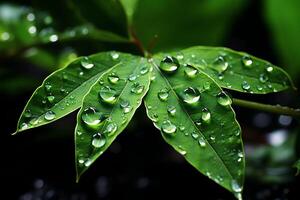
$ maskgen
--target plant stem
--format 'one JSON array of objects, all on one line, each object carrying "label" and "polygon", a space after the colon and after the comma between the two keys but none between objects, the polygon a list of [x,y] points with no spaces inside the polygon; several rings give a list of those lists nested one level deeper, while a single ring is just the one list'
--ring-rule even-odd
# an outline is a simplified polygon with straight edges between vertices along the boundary
[{"label": "plant stem", "polygon": [[233,98],[232,100],[234,105],[235,105],[248,108],[255,109],[268,112],[279,114],[292,116],[295,117],[300,117],[300,109],[295,109],[284,106],[278,105],[272,105],[255,102],[244,100]]},{"label": "plant stem", "polygon": [[133,44],[134,44],[142,55],[145,56],[148,54],[144,47],[143,46],[141,42],[138,38],[132,26],[131,28],[130,26],[129,31],[130,35],[132,39],[131,39]]}]

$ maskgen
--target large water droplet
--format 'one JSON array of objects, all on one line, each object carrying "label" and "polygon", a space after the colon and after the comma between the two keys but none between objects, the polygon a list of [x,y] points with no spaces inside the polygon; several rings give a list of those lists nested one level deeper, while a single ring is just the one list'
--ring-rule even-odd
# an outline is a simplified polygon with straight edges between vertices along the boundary
[{"label": "large water droplet", "polygon": [[226,57],[220,56],[218,56],[213,63],[214,67],[214,69],[220,73],[222,73],[226,71],[229,65],[225,58]]},{"label": "large water droplet", "polygon": [[106,138],[104,134],[98,133],[93,136],[92,144],[95,148],[99,148],[103,147],[106,143]]},{"label": "large water droplet", "polygon": [[231,183],[231,187],[234,192],[239,193],[242,191],[242,188],[236,180],[232,180]]},{"label": "large water droplet", "polygon": [[94,67],[94,64],[90,61],[88,57],[84,57],[81,61],[81,66],[86,69],[90,69]]},{"label": "large water droplet", "polygon": [[165,88],[163,89],[162,89],[158,92],[158,96],[161,101],[166,101],[168,99],[169,95],[169,90]]},{"label": "large water droplet", "polygon": [[55,119],[56,115],[53,111],[47,111],[45,114],[44,118],[49,121]]},{"label": "large water droplet", "polygon": [[113,104],[115,102],[117,94],[116,90],[113,89],[108,86],[105,86],[101,88],[99,94],[99,95],[102,100],[103,101],[107,103]]},{"label": "large water droplet", "polygon": [[246,55],[242,57],[242,62],[244,66],[250,68],[252,66],[253,62],[252,58],[248,55]]},{"label": "large water droplet", "polygon": [[129,113],[132,109],[132,108],[129,101],[125,100],[121,100],[120,105],[120,106],[123,110],[124,113]]},{"label": "large water droplet", "polygon": [[174,116],[175,116],[176,112],[176,107],[174,106],[169,105],[167,108],[167,110],[169,114],[169,115]]},{"label": "large water droplet", "polygon": [[188,87],[188,88],[184,90],[183,95],[183,101],[189,104],[193,104],[199,101],[200,97],[200,92],[198,91],[199,90],[192,87]]},{"label": "large water droplet", "polygon": [[137,82],[133,84],[131,88],[131,92],[137,94],[141,94],[143,91],[144,90],[144,86],[139,84],[139,82],[138,84]]},{"label": "large water droplet", "polygon": [[188,76],[189,78],[193,78],[196,77],[197,73],[198,73],[198,69],[193,66],[189,64],[187,64],[186,66],[185,64],[185,69],[184,71],[187,77]]},{"label": "large water droplet", "polygon": [[225,106],[231,105],[232,103],[232,102],[231,98],[227,95],[226,94],[223,90],[222,92],[220,92],[217,96],[217,101],[220,105]]},{"label": "large water droplet", "polygon": [[110,74],[108,77],[108,81],[113,84],[119,83],[117,82],[120,80],[119,76],[114,73]]},{"label": "large water droplet", "polygon": [[210,111],[206,108],[205,107],[202,111],[201,119],[206,123],[209,123],[211,119],[211,115]]},{"label": "large water droplet", "polygon": [[178,61],[175,57],[170,56],[166,56],[161,62],[159,68],[160,66],[160,69],[166,72],[174,72],[178,69],[180,65]]},{"label": "large water droplet", "polygon": [[51,85],[48,83],[47,82],[44,86],[46,91],[49,92],[51,91],[52,85]]},{"label": "large water droplet", "polygon": [[90,107],[86,109],[82,112],[82,113],[81,117],[84,123],[89,126],[93,127],[95,126],[99,126],[107,117],[101,113],[96,110],[95,108]]},{"label": "large water droplet", "polygon": [[166,120],[162,123],[161,128],[161,130],[164,131],[162,132],[170,135],[174,135],[177,129],[177,128],[173,123],[168,120]]},{"label": "large water droplet", "polygon": [[105,130],[104,133],[107,133],[109,137],[110,136],[113,135],[117,130],[117,124],[113,122],[112,122],[107,125]]},{"label": "large water droplet", "polygon": [[241,85],[242,87],[243,88],[241,89],[248,90],[252,87],[250,85],[247,81],[243,81]]}]

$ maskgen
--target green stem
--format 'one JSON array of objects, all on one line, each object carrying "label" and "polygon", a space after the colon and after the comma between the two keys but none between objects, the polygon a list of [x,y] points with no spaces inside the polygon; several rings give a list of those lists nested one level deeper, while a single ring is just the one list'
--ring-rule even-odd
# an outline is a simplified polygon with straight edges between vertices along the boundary
[{"label": "green stem", "polygon": [[268,112],[279,114],[292,116],[295,117],[300,117],[300,109],[295,109],[279,105],[272,105],[260,103],[244,100],[233,98],[232,100],[234,105],[235,105],[248,108],[255,109]]}]

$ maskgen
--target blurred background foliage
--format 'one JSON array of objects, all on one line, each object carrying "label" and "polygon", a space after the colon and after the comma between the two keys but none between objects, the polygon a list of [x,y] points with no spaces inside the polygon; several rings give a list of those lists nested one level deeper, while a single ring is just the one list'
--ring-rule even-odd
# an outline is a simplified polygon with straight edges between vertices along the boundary
[{"label": "blurred background foliage", "polygon": [[[1,103],[5,106],[1,120],[6,126],[1,129],[0,152],[7,152],[7,147],[12,150],[1,158],[7,165],[3,165],[0,169],[8,173],[0,176],[7,188],[14,187],[18,180],[17,191],[9,199],[116,199],[123,196],[135,198],[150,199],[158,194],[162,197],[178,199],[185,191],[198,190],[198,186],[203,187],[202,192],[211,195],[211,199],[231,199],[230,195],[194,171],[177,156],[172,153],[146,119],[144,124],[141,119],[142,111],[137,113],[140,123],[133,122],[128,130],[129,136],[121,136],[100,163],[89,172],[79,185],[74,185],[73,156],[72,130],[74,123],[75,115],[54,124],[34,130],[28,135],[11,138],[8,134],[14,130],[18,115],[32,92],[48,74],[66,65],[78,57],[108,50],[115,50],[139,54],[138,50],[133,44],[132,33],[136,34],[146,48],[153,53],[199,45],[224,46],[247,52],[270,61],[280,66],[289,72],[299,87],[300,63],[299,51],[300,47],[300,0],[267,0],[261,1],[239,0],[125,0],[91,0],[87,1],[77,0],[0,0],[0,81]],[[300,139],[297,121],[287,116],[279,116],[253,111],[249,115],[249,110],[236,108],[238,118],[244,131],[244,139],[247,158],[247,173],[245,199],[294,199],[297,186],[300,182],[295,176],[296,171],[291,167],[300,156]],[[241,96],[248,99],[267,103],[288,105],[299,107],[299,95],[289,92],[261,96]],[[183,192],[176,194],[163,193],[162,188]],[[177,186],[189,180],[192,186]],[[125,165],[126,170],[121,170],[113,164]],[[153,146],[157,146],[157,153],[150,150]],[[137,148],[141,148],[140,153],[135,153]],[[107,172],[97,171],[99,167]],[[181,169],[185,173],[178,175]],[[136,166],[137,159],[141,164]],[[65,122],[71,126],[63,126]],[[45,155],[40,157],[39,151]],[[63,164],[58,165],[53,160]],[[211,194],[215,190],[219,192]]]}]

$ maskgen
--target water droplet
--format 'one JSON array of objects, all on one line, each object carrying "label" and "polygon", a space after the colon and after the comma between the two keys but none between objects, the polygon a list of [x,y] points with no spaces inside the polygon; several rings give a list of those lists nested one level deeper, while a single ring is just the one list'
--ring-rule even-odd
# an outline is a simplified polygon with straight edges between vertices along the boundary
[{"label": "water droplet", "polygon": [[162,89],[158,92],[158,96],[161,101],[166,101],[168,99],[169,95],[169,90],[165,88],[163,89]]},{"label": "water droplet", "polygon": [[266,71],[269,73],[273,72],[274,69],[269,63],[266,67]]},{"label": "water droplet", "polygon": [[185,130],[185,126],[181,125],[180,124],[179,129],[180,131],[184,131]]},{"label": "water droplet", "polygon": [[49,103],[53,103],[55,99],[56,98],[52,95],[48,96],[47,95],[47,99]]},{"label": "water droplet", "polygon": [[263,73],[264,74],[260,74],[259,79],[261,83],[266,83],[268,80],[268,76],[267,75]]},{"label": "water droplet", "polygon": [[231,183],[231,187],[234,192],[239,193],[242,191],[242,187],[240,186],[236,180],[232,180]]},{"label": "water droplet", "polygon": [[82,112],[81,117],[84,123],[92,127],[100,125],[107,117],[101,113],[96,110],[95,108],[90,107],[88,108],[87,108]]},{"label": "water droplet", "polygon": [[148,73],[149,71],[149,67],[147,66],[143,66],[140,71],[141,74],[144,75]]},{"label": "water droplet", "polygon": [[139,82],[138,84],[137,82],[133,84],[131,90],[131,92],[137,94],[141,94],[143,92],[144,88],[144,86],[139,84]]},{"label": "water droplet", "polygon": [[210,86],[211,86],[210,82],[204,82],[203,87],[204,90],[210,90]]},{"label": "water droplet", "polygon": [[113,104],[115,102],[117,95],[115,94],[117,94],[116,90],[113,89],[108,86],[105,86],[101,88],[99,94],[100,97],[102,101],[106,102],[107,103]]},{"label": "water droplet", "polygon": [[150,119],[154,122],[158,122],[158,115],[155,113],[150,113],[149,115]]},{"label": "water droplet", "polygon": [[175,116],[176,112],[176,107],[174,106],[169,105],[167,108],[167,110],[169,114],[169,115],[174,116]]},{"label": "water droplet", "polygon": [[210,136],[210,139],[213,143],[215,140],[215,136]]},{"label": "water droplet", "polygon": [[243,81],[241,85],[242,87],[242,89],[247,90],[249,90],[251,87],[247,81]]},{"label": "water droplet", "polygon": [[193,131],[191,134],[191,135],[194,139],[198,139],[199,135],[197,132]]},{"label": "water droplet", "polygon": [[229,65],[225,58],[226,57],[220,56],[218,56],[213,63],[214,67],[214,69],[220,73],[222,73],[226,71]]},{"label": "water droplet", "polygon": [[174,135],[177,129],[177,128],[173,123],[168,120],[166,120],[162,123],[161,128],[161,130],[164,131],[162,132],[170,135]]},{"label": "water droplet", "polygon": [[83,134],[82,133],[81,131],[77,131],[77,135],[79,136]]},{"label": "water droplet", "polygon": [[108,80],[111,84],[115,84],[120,80],[119,76],[114,73],[113,73],[108,76]]},{"label": "water droplet", "polygon": [[51,91],[52,86],[50,84],[46,83],[44,86],[46,91],[49,92]]},{"label": "water droplet", "polygon": [[31,110],[27,110],[24,112],[24,116],[27,118],[30,118],[32,115],[30,111]]},{"label": "water droplet", "polygon": [[180,65],[178,61],[175,57],[170,56],[166,56],[161,62],[159,68],[160,66],[160,69],[166,72],[174,72],[178,69]]},{"label": "water droplet", "polygon": [[85,167],[89,167],[92,163],[93,161],[91,159],[87,159],[84,163]]},{"label": "water droplet", "polygon": [[189,64],[187,64],[186,66],[185,64],[185,69],[184,71],[187,77],[188,76],[189,78],[193,78],[196,77],[197,73],[198,73],[198,69],[193,66]]},{"label": "water droplet", "polygon": [[252,58],[248,55],[246,55],[242,57],[242,62],[244,66],[250,68],[252,66],[253,62]]},{"label": "water droplet", "polygon": [[56,115],[53,111],[47,111],[45,114],[44,118],[49,121],[55,119]]},{"label": "water droplet", "polygon": [[21,131],[22,130],[28,129],[28,127],[29,127],[27,123],[23,123],[19,125],[21,126],[19,127]]},{"label": "water droplet", "polygon": [[129,101],[125,100],[121,100],[120,105],[120,106],[123,110],[124,113],[129,113],[132,109],[131,105],[130,105]]},{"label": "water droplet", "polygon": [[206,108],[205,107],[202,111],[201,119],[206,123],[209,123],[211,119],[211,115],[210,111]]},{"label": "water droplet", "polygon": [[112,122],[107,125],[105,130],[104,133],[107,133],[109,137],[110,136],[113,135],[117,130],[117,124],[113,122]]},{"label": "water droplet", "polygon": [[180,154],[184,156],[187,154],[187,153],[182,146],[179,145],[177,149]]},{"label": "water droplet", "polygon": [[128,78],[129,81],[133,81],[136,80],[137,76],[134,74],[130,74]]},{"label": "water droplet", "polygon": [[201,147],[205,147],[206,145],[206,143],[203,137],[200,137],[198,141],[198,142]]},{"label": "water droplet", "polygon": [[119,53],[115,52],[111,52],[111,56],[113,60],[115,60],[119,58]]},{"label": "water droplet", "polygon": [[231,105],[232,103],[232,102],[231,98],[227,95],[226,94],[223,90],[222,92],[220,92],[217,96],[217,101],[220,105],[225,106]]},{"label": "water droplet", "polygon": [[188,88],[184,90],[183,95],[183,101],[189,104],[193,104],[199,101],[200,97],[200,92],[198,91],[199,90],[192,87],[188,87]]},{"label": "water droplet", "polygon": [[78,159],[79,164],[83,164],[84,162],[84,160],[82,159]]},{"label": "water droplet", "polygon": [[90,61],[88,57],[84,57],[81,61],[81,66],[86,69],[90,69],[94,67],[94,64]]}]

